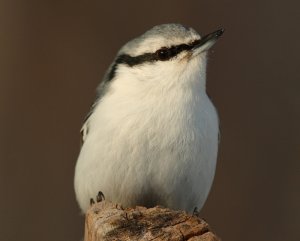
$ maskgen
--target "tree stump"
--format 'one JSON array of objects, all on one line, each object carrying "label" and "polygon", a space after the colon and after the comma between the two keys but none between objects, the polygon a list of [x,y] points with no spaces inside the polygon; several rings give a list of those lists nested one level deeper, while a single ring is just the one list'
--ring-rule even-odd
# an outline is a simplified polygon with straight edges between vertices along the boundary
[{"label": "tree stump", "polygon": [[151,208],[140,207],[123,209],[121,206],[104,201],[91,205],[91,208],[86,212],[85,229],[85,234],[84,241],[108,241],[139,240],[158,240],[170,240],[175,241],[179,240],[198,241],[221,241],[211,230],[208,224],[202,219],[194,215],[190,215],[183,211],[175,211],[158,206]]}]

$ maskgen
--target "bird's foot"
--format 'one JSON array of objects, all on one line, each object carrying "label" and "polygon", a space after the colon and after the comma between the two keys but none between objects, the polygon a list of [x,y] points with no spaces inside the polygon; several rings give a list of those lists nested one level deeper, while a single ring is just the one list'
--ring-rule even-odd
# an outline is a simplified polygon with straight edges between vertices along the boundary
[{"label": "bird's foot", "polygon": [[196,206],[193,211],[193,215],[192,213],[193,216],[200,217],[200,212]]},{"label": "bird's foot", "polygon": [[[103,192],[99,191],[96,197],[96,202],[98,203],[105,200],[105,196],[104,196]],[[95,200],[92,198],[90,198],[90,206],[91,206],[95,204]]]},{"label": "bird's foot", "polygon": [[105,197],[102,191],[99,191],[96,197],[96,199],[97,203],[101,202],[105,200]]}]

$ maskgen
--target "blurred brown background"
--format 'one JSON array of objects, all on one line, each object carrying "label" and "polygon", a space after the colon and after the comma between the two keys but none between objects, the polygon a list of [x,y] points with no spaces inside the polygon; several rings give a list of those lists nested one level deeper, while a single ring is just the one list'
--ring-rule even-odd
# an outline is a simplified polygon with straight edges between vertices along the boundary
[{"label": "blurred brown background", "polygon": [[95,97],[95,89],[106,69],[121,46],[130,39],[137,36],[156,24],[176,22],[191,26],[201,33],[207,33],[223,26],[227,31],[214,48],[208,66],[208,91],[219,111],[222,136],[215,182],[202,214],[224,241],[253,240],[299,240],[300,231],[299,192],[300,123],[299,32],[299,1],[260,0],[244,1],[235,0],[185,1],[87,1],[83,3],[72,1],[35,0],[20,1],[0,0],[0,226],[0,241],[26,240],[61,241],[78,241],[83,237],[84,219],[80,216],[73,189],[73,177],[74,167],[79,150],[79,132],[83,119]]}]

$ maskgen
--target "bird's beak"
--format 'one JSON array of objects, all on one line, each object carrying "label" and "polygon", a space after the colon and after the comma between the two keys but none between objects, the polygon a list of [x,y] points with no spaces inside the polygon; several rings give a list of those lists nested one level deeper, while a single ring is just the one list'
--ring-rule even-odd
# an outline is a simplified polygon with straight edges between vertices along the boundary
[{"label": "bird's beak", "polygon": [[216,42],[219,37],[224,33],[224,29],[222,28],[220,29],[202,37],[198,43],[192,48],[193,54],[194,56],[197,55],[202,52],[206,51],[212,47]]}]

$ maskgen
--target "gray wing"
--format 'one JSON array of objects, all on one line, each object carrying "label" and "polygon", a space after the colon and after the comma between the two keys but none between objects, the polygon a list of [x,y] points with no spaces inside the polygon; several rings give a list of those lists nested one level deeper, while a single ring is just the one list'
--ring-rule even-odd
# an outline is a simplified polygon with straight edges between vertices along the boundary
[{"label": "gray wing", "polygon": [[97,88],[97,92],[96,101],[92,104],[88,113],[84,119],[84,123],[80,131],[82,137],[81,139],[81,143],[83,144],[87,137],[89,130],[89,119],[90,117],[93,113],[95,108],[101,100],[105,94],[108,90],[111,82],[115,76],[117,65],[116,61],[114,61],[110,66],[107,71],[103,79]]}]

